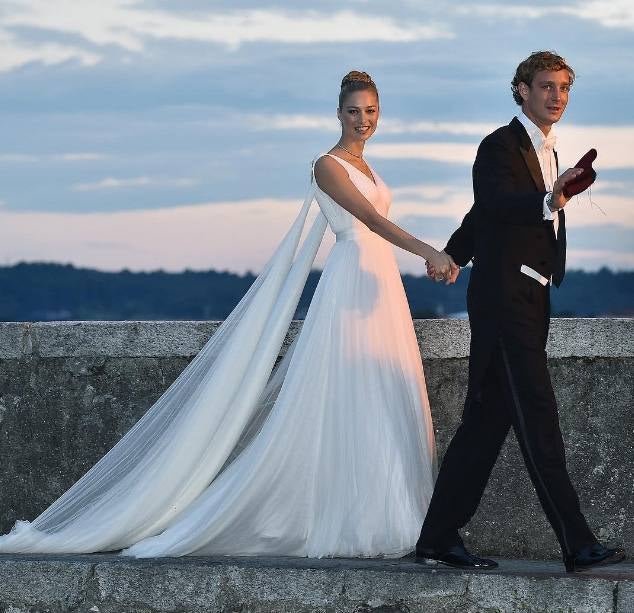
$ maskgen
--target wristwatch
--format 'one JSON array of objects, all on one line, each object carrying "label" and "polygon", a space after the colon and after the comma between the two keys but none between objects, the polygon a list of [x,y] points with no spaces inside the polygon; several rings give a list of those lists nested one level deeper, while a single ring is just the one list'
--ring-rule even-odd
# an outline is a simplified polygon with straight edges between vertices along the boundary
[{"label": "wristwatch", "polygon": [[555,212],[557,210],[556,209],[552,207],[551,202],[552,204],[553,193],[552,191],[547,193],[545,199],[545,203],[551,212]]}]

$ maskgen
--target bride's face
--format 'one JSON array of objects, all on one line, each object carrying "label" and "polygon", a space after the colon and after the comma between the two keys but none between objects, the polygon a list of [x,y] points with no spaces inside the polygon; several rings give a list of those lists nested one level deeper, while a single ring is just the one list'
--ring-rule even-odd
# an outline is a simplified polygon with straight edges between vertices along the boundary
[{"label": "bride's face", "polygon": [[379,114],[379,109],[378,100],[376,94],[369,90],[361,90],[350,93],[345,97],[342,108],[338,110],[338,116],[341,122],[343,138],[347,140],[365,141],[369,139],[376,130]]}]

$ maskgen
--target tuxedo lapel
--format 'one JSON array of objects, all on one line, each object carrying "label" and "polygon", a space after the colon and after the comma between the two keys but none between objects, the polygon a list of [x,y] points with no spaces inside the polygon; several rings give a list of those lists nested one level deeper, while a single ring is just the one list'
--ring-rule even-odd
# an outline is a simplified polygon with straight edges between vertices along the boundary
[{"label": "tuxedo lapel", "polygon": [[556,179],[559,175],[559,168],[558,155],[556,150],[553,150],[554,155],[556,163]]},{"label": "tuxedo lapel", "polygon": [[518,119],[514,117],[510,124],[510,128],[515,132],[519,139],[519,143],[520,151],[532,178],[538,191],[542,192],[546,191],[541,168],[535,150],[527,133],[524,127]]},{"label": "tuxedo lapel", "polygon": [[531,143],[529,150],[522,147],[520,149],[534,182],[539,192],[546,191],[542,173],[534,148]]}]

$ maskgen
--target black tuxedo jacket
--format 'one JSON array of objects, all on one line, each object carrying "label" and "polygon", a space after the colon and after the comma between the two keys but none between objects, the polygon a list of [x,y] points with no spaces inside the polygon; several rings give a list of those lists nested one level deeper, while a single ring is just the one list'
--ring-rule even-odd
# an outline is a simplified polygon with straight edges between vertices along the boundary
[{"label": "black tuxedo jacket", "polygon": [[540,296],[548,296],[548,289],[519,271],[524,264],[549,279],[553,275],[556,282],[561,282],[565,261],[565,221],[563,210],[559,214],[558,240],[554,236],[553,222],[543,220],[543,202],[546,191],[538,159],[528,134],[519,120],[515,117],[509,125],[499,128],[481,142],[473,168],[474,204],[450,239],[445,249],[460,266],[474,260],[467,295],[467,302],[472,335],[470,369],[470,389],[486,369],[492,351],[500,335],[508,336],[515,346],[544,349],[548,329],[549,307]]}]

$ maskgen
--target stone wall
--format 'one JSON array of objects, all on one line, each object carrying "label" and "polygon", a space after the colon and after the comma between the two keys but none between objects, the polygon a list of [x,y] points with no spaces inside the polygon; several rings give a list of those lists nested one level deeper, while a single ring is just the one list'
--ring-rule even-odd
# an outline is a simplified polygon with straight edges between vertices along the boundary
[{"label": "stone wall", "polygon": [[[0,324],[0,531],[7,531],[17,518],[32,519],[86,471],[105,452],[131,427],[194,356],[219,324],[211,322],[66,322],[62,323]],[[634,319],[554,319],[549,342],[550,367],[559,404],[569,468],[590,524],[603,541],[623,543],[634,551]],[[559,556],[558,545],[541,511],[517,447],[514,435],[510,435],[496,466],[479,511],[467,529],[466,540],[482,553],[512,557],[550,558]],[[423,320],[415,322],[426,375],[440,456],[459,422],[466,385],[469,335],[467,322],[454,320]],[[294,323],[287,339],[286,347],[301,325]]]}]

